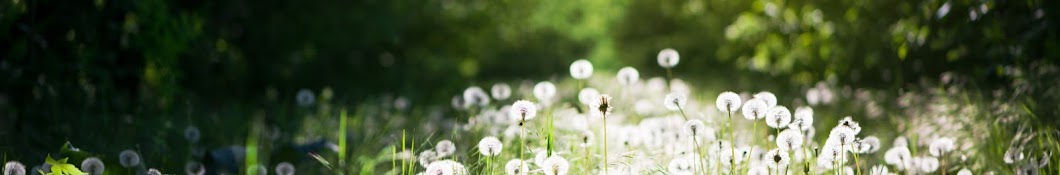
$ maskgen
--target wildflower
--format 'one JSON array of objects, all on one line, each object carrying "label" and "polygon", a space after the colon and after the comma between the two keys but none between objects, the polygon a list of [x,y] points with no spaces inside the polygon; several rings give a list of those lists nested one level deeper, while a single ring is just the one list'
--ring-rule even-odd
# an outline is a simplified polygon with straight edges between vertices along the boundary
[{"label": "wildflower", "polygon": [[854,140],[852,152],[861,154],[872,153],[878,151],[880,146],[880,142],[878,138],[874,136],[868,136],[868,137],[861,139]]},{"label": "wildflower", "polygon": [[774,169],[778,169],[778,170],[787,166],[790,162],[791,161],[788,153],[785,151],[778,149],[774,149],[768,152],[767,152],[765,157],[766,159],[766,165],[770,168]]},{"label": "wildflower", "polygon": [[[205,173],[205,169],[204,165],[198,162],[192,161],[190,161],[185,164],[185,170],[188,175],[204,175]],[[291,174],[279,174],[282,175],[293,175]]]},{"label": "wildflower", "polygon": [[583,147],[587,147],[591,146],[593,141],[594,135],[591,131],[587,130],[583,130],[581,133],[581,135],[579,137],[579,146],[585,148]]},{"label": "wildflower", "polygon": [[120,165],[126,168],[134,167],[140,165],[141,161],[141,159],[140,155],[136,152],[132,150],[125,150],[119,153],[119,161]]},{"label": "wildflower", "polygon": [[525,121],[532,119],[536,117],[537,107],[531,102],[523,100],[519,100],[514,103],[509,111],[509,117],[514,117],[514,120],[519,122],[519,125],[522,126]]},{"label": "wildflower", "polygon": [[760,99],[767,104],[768,107],[771,108],[776,107],[778,102],[776,96],[772,93],[767,91],[763,91],[753,95],[754,99]]},{"label": "wildflower", "polygon": [[467,108],[469,104],[464,99],[462,95],[455,95],[451,100],[451,106],[455,109],[459,111],[461,111]]},{"label": "wildflower", "polygon": [[83,160],[80,167],[82,171],[89,174],[90,175],[99,175],[103,173],[105,168],[104,163],[98,158],[94,157],[90,157]]},{"label": "wildflower", "polygon": [[846,127],[839,126],[832,129],[829,136],[829,140],[835,139],[835,140],[840,142],[837,144],[848,145],[852,144],[855,139],[855,132],[852,130]]},{"label": "wildflower", "polygon": [[275,170],[274,170],[277,175],[294,175],[296,171],[294,165],[288,162],[281,162],[275,166]]},{"label": "wildflower", "polygon": [[518,159],[512,159],[506,163],[505,168],[507,175],[528,175],[529,173],[529,167],[526,162],[523,161]]},{"label": "wildflower", "polygon": [[502,151],[503,147],[502,143],[495,137],[486,137],[481,140],[480,141],[478,146],[479,150],[480,153],[485,156],[494,156],[498,155]]},{"label": "wildflower", "polygon": [[725,113],[730,114],[741,107],[741,100],[738,94],[731,92],[728,91],[721,93],[718,97],[716,101],[716,106],[720,111]]},{"label": "wildflower", "polygon": [[546,159],[547,161],[549,157],[545,149],[540,149],[539,147],[539,149],[534,151],[536,154],[534,160],[535,165],[536,165],[539,167],[544,167],[546,162]]},{"label": "wildflower", "polygon": [[869,175],[890,175],[887,166],[880,165],[876,165],[871,168]]},{"label": "wildflower", "polygon": [[776,143],[781,150],[789,151],[798,149],[803,145],[804,141],[804,135],[798,130],[789,129],[783,131],[777,136]]},{"label": "wildflower", "polygon": [[315,101],[315,96],[311,90],[302,88],[298,91],[297,92],[296,97],[296,101],[299,106],[309,106],[314,104],[316,100]]},{"label": "wildflower", "polygon": [[703,122],[703,121],[696,119],[691,119],[693,120],[686,121],[684,124],[684,129],[685,133],[693,137],[691,138],[696,139],[696,143],[699,143],[699,137],[704,135],[706,134],[708,129]]},{"label": "wildflower", "polygon": [[691,175],[693,172],[692,166],[693,163],[683,158],[676,158],[672,160],[671,160],[668,166],[668,170],[670,174],[679,175]]},{"label": "wildflower", "polygon": [[424,150],[426,151],[421,152],[418,157],[418,161],[422,167],[423,166],[424,168],[428,167],[428,165],[438,157],[439,157],[435,151],[431,150]]},{"label": "wildflower", "polygon": [[591,109],[590,111],[594,117],[595,116],[605,118],[611,114],[612,106],[610,103],[611,98],[610,96],[606,94],[602,94],[594,102],[590,105]]},{"label": "wildflower", "polygon": [[669,69],[675,66],[679,63],[680,58],[679,53],[675,50],[671,48],[667,48],[662,50],[658,53],[657,59],[658,63],[661,67]]},{"label": "wildflower", "polygon": [[467,175],[468,173],[465,167],[461,164],[457,162],[450,160],[442,160],[440,161],[432,162],[428,167],[425,173],[429,175]]},{"label": "wildflower", "polygon": [[580,59],[573,62],[570,66],[570,73],[573,78],[576,79],[582,80],[587,79],[592,76],[593,72],[593,65],[588,61],[584,59]]},{"label": "wildflower", "polygon": [[753,120],[765,118],[768,112],[769,107],[765,102],[758,98],[749,100],[743,105],[742,109],[742,113],[745,118],[749,120]]},{"label": "wildflower", "polygon": [[929,152],[932,156],[936,157],[940,157],[947,152],[954,150],[956,147],[954,144],[954,140],[950,138],[944,137],[936,139],[930,144],[929,148]]},{"label": "wildflower", "polygon": [[845,159],[845,155],[842,151],[841,145],[832,145],[826,144],[824,148],[822,149],[820,154],[817,159],[818,166],[830,169],[836,168],[838,167],[834,167],[833,163],[837,163],[837,160],[841,165]]},{"label": "wildflower", "polygon": [[851,129],[851,130],[853,133],[854,134],[860,133],[861,129],[860,125],[857,122],[853,121],[851,117],[850,116],[846,116],[844,119],[840,120],[839,125],[841,127],[845,127]]},{"label": "wildflower", "polygon": [[903,170],[909,167],[912,161],[911,153],[907,147],[901,146],[903,147],[894,147],[890,149],[885,153],[884,157],[887,164],[894,166],[899,170]]},{"label": "wildflower", "polygon": [[491,88],[491,94],[494,99],[499,100],[504,100],[508,99],[511,95],[512,91],[510,86],[508,84],[504,83],[496,83],[498,84],[494,84]]},{"label": "wildflower", "polygon": [[918,165],[919,171],[927,173],[931,173],[935,171],[939,168],[939,161],[937,158],[924,156],[925,157],[919,157],[914,159],[914,163]]},{"label": "wildflower", "polygon": [[184,131],[184,136],[188,141],[192,143],[196,143],[200,140],[201,136],[200,130],[197,127],[188,125]]},{"label": "wildflower", "polygon": [[966,168],[962,168],[962,169],[958,171],[957,175],[973,175],[971,171],[970,170]]},{"label": "wildflower", "polygon": [[477,86],[472,86],[468,88],[463,92],[463,98],[465,103],[469,105],[485,106],[489,104],[490,100],[490,98],[483,89]]},{"label": "wildflower", "polygon": [[542,167],[544,174],[549,175],[566,175],[569,170],[569,164],[567,160],[559,156],[551,156],[550,158],[546,159]]},{"label": "wildflower", "polygon": [[635,68],[631,67],[624,67],[619,70],[617,74],[617,78],[620,85],[627,86],[627,87],[632,85],[638,81],[639,79],[639,74],[637,70]]},{"label": "wildflower", "polygon": [[440,157],[445,157],[454,154],[456,151],[456,147],[454,143],[452,141],[448,140],[443,140],[439,142],[435,145],[436,154],[437,152],[439,158]]},{"label": "wildflower", "polygon": [[754,166],[750,168],[749,168],[746,174],[749,175],[767,175],[769,174],[769,170],[764,166]]},{"label": "wildflower", "polygon": [[812,108],[804,106],[805,107],[800,107],[795,110],[793,121],[789,124],[789,128],[792,128],[804,130],[809,130],[813,128],[812,124],[814,120],[813,117],[813,112]]},{"label": "wildflower", "polygon": [[585,88],[580,91],[578,96],[579,102],[580,102],[585,105],[590,105],[596,100],[597,100],[600,94],[596,89],[592,88]]},{"label": "wildflower", "polygon": [[787,126],[791,121],[791,114],[787,107],[781,106],[776,106],[771,109],[766,116],[766,124],[771,127],[779,129]]},{"label": "wildflower", "polygon": [[666,108],[672,111],[677,111],[683,109],[687,104],[687,98],[684,94],[676,93],[668,93],[664,98],[664,104]]},{"label": "wildflower", "polygon": [[3,170],[3,175],[25,175],[26,173],[25,166],[19,162],[15,161],[8,161],[5,165]]},{"label": "wildflower", "polygon": [[546,104],[550,103],[556,92],[556,88],[554,84],[550,82],[546,81],[544,81],[539,83],[534,86],[533,93],[538,100],[543,103]]}]

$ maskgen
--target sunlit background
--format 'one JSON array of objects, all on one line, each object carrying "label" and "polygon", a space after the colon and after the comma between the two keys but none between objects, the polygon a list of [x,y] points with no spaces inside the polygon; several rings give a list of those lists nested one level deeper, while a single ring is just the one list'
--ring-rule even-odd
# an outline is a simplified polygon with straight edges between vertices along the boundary
[{"label": "sunlit background", "polygon": [[[453,132],[452,124],[467,120],[468,112],[454,108],[451,101],[472,85],[488,89],[495,83],[511,84],[517,97],[531,99],[529,88],[541,80],[557,83],[563,101],[576,105],[579,82],[570,78],[569,65],[580,58],[592,62],[595,72],[591,86],[618,87],[614,77],[620,68],[631,66],[639,70],[642,81],[669,76],[655,59],[661,49],[672,48],[680,52],[680,64],[670,74],[694,89],[689,96],[710,105],[721,91],[734,91],[745,96],[760,91],[773,91],[782,103],[793,107],[807,105],[808,91],[829,90],[837,102],[817,108],[821,129],[849,114],[888,143],[897,135],[921,133],[909,124],[933,118],[976,118],[965,131],[991,130],[997,135],[981,135],[995,144],[983,149],[980,159],[997,161],[1014,142],[1013,138],[1057,139],[1060,101],[1060,37],[1058,1],[926,0],[384,0],[77,0],[2,0],[0,8],[0,50],[0,151],[5,161],[16,160],[31,167],[42,164],[48,154],[71,158],[77,166],[84,157],[98,157],[118,171],[118,153],[132,148],[141,154],[147,167],[182,175],[187,162],[201,162],[211,168],[243,170],[241,151],[250,146],[262,151],[256,155],[270,170],[278,162],[293,162],[301,174],[330,172],[307,153],[335,157],[326,151],[345,136],[350,145],[351,171],[372,174],[390,171],[390,162],[366,166],[368,158],[402,142],[402,130],[418,143],[439,141],[427,131]],[[974,171],[1013,174],[1017,166],[985,161],[974,163]],[[1043,152],[1060,151],[1060,147],[1042,146],[1026,149],[1028,157],[1041,157]],[[339,132],[339,117],[345,111],[350,115],[349,133]],[[1041,168],[1044,175],[1060,172],[1056,164]],[[470,149],[480,138],[466,138],[465,148]],[[202,137],[189,142],[189,129]],[[493,106],[508,105],[515,100],[507,100]]]}]

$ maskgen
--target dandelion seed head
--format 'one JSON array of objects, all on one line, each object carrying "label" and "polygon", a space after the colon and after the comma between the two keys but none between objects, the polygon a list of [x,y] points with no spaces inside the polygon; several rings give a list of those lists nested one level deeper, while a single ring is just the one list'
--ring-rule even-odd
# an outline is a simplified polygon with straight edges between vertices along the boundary
[{"label": "dandelion seed head", "polygon": [[6,162],[3,170],[3,175],[25,175],[26,173],[25,166],[19,162],[15,161],[9,161],[7,162]]},{"label": "dandelion seed head", "polygon": [[504,83],[495,83],[491,88],[491,94],[494,99],[499,100],[504,100],[508,99],[511,95],[512,91],[510,86],[508,84]]},{"label": "dandelion seed head", "polygon": [[1019,149],[1015,147],[1010,147],[1005,153],[1003,160],[1006,164],[1012,164],[1023,160],[1025,157],[1024,153]]},{"label": "dandelion seed head", "polygon": [[693,163],[686,159],[682,158],[674,158],[676,159],[672,159],[668,165],[668,169],[667,169],[671,174],[690,175],[691,175],[693,166]]},{"label": "dandelion seed head", "polygon": [[513,103],[509,112],[509,117],[513,117],[513,120],[519,122],[521,126],[522,123],[535,117],[536,118],[537,106],[531,102],[524,100],[520,100]]},{"label": "dandelion seed head", "polygon": [[119,153],[119,161],[120,165],[126,168],[128,168],[140,165],[141,161],[140,155],[136,152],[132,150],[125,150]]},{"label": "dandelion seed head", "polygon": [[83,172],[92,175],[99,175],[103,173],[105,168],[104,164],[99,158],[95,157],[91,157],[84,160],[83,160],[80,167]]},{"label": "dandelion seed head", "polygon": [[567,160],[559,156],[554,155],[545,160],[544,164],[542,167],[544,174],[549,175],[566,175],[569,170],[569,164]]},{"label": "dandelion seed head", "polygon": [[503,146],[500,140],[495,137],[489,136],[490,137],[485,137],[481,139],[478,145],[479,150],[480,154],[484,155],[485,156],[494,156],[499,155],[503,148]]},{"label": "dandelion seed head", "polygon": [[813,128],[813,112],[812,108],[805,106],[796,109],[793,120],[789,127],[798,129],[803,130],[809,130]]},{"label": "dandelion seed head", "polygon": [[467,103],[464,99],[462,95],[455,95],[457,96],[453,96],[451,100],[451,104],[452,108],[457,110],[460,111],[467,109],[470,103]]},{"label": "dandelion seed head", "polygon": [[662,50],[658,53],[657,59],[660,66],[664,68],[672,68],[678,64],[680,59],[679,53],[675,50],[671,48],[667,48]]},{"label": "dandelion seed head", "polygon": [[592,88],[584,88],[579,92],[578,96],[579,102],[580,102],[584,105],[591,105],[594,101],[598,99],[600,94],[596,89]]},{"label": "dandelion seed head", "polygon": [[773,169],[781,169],[788,166],[791,162],[790,157],[787,151],[785,151],[778,149],[773,149],[766,153],[765,158],[766,166]]},{"label": "dandelion seed head", "polygon": [[890,175],[887,166],[883,165],[874,165],[870,170],[870,171],[869,175]]},{"label": "dandelion seed head", "polygon": [[593,65],[588,60],[582,59],[581,59],[574,61],[570,66],[570,73],[573,78],[576,79],[582,80],[587,79],[591,77],[593,73]]},{"label": "dandelion seed head", "polygon": [[853,121],[852,117],[848,116],[846,116],[846,117],[839,121],[839,127],[845,127],[850,129],[853,133],[854,134],[860,133],[861,129],[860,124],[854,121]]},{"label": "dandelion seed head", "polygon": [[438,157],[439,157],[435,151],[431,150],[425,150],[418,155],[418,161],[422,167],[427,168],[429,164],[433,161]]},{"label": "dandelion seed head", "polygon": [[767,167],[763,166],[754,166],[749,168],[746,174],[749,175],[767,175],[770,173]]},{"label": "dandelion seed head", "polygon": [[456,147],[454,143],[452,141],[448,140],[442,140],[435,145],[435,151],[438,155],[438,157],[445,157],[454,154],[456,151]]},{"label": "dandelion seed head", "polygon": [[687,104],[687,98],[684,94],[678,93],[669,93],[664,97],[664,101],[663,102],[667,109],[674,111],[682,110]]},{"label": "dandelion seed head", "polygon": [[304,107],[313,105],[316,101],[315,96],[311,90],[302,88],[304,89],[302,89],[298,90],[296,94],[296,101],[299,106],[303,106]]},{"label": "dandelion seed head", "polygon": [[855,139],[855,132],[849,128],[840,126],[838,126],[834,128],[830,132],[828,140],[834,140],[839,142],[835,144],[849,145],[852,144]]},{"label": "dandelion seed head", "polygon": [[792,118],[791,113],[787,107],[781,106],[776,106],[770,109],[766,116],[766,122],[769,127],[780,129],[786,127],[791,122]]},{"label": "dandelion seed head", "polygon": [[435,161],[430,164],[425,172],[429,175],[467,175],[468,171],[463,164],[450,160],[441,160],[439,161]]},{"label": "dandelion seed head", "polygon": [[936,138],[929,146],[929,154],[935,157],[941,157],[946,153],[954,150],[956,147],[953,139],[946,137]]},{"label": "dandelion seed head", "polygon": [[957,175],[973,175],[973,174],[970,170],[966,168],[962,168],[962,169],[958,171]]},{"label": "dandelion seed head", "polygon": [[294,165],[288,162],[282,162],[278,164],[277,164],[274,171],[278,175],[294,175],[296,171]]},{"label": "dandelion seed head", "polygon": [[857,140],[854,145],[855,151],[855,152],[860,154],[873,153],[877,152],[879,149],[881,144],[879,139],[877,137],[873,136],[869,136],[862,139]]},{"label": "dandelion seed head", "polygon": [[773,93],[767,91],[763,91],[753,95],[754,100],[755,99],[760,99],[767,104],[768,107],[771,108],[776,107],[778,103],[777,98]]},{"label": "dandelion seed head", "polygon": [[533,93],[536,98],[541,102],[547,104],[551,102],[556,93],[556,88],[554,84],[550,82],[546,81],[542,81],[544,82],[540,82],[534,86]]},{"label": "dandelion seed head", "polygon": [[899,170],[903,170],[908,167],[909,167],[912,162],[912,157],[911,153],[907,147],[902,146],[900,147],[893,147],[886,152],[885,151],[884,159],[887,164],[894,166]]},{"label": "dandelion seed head", "polygon": [[766,103],[760,99],[755,98],[747,101],[743,105],[742,109],[742,113],[745,118],[749,120],[753,120],[765,118],[768,113],[769,109],[770,109]]},{"label": "dandelion seed head", "polygon": [[[204,165],[198,162],[193,161],[189,161],[184,166],[186,174],[191,175],[204,175],[206,170],[205,169]],[[291,175],[289,174],[279,174],[282,175]]]},{"label": "dandelion seed head", "polygon": [[610,101],[612,99],[610,95],[606,94],[601,94],[598,99],[593,102],[590,106],[591,107],[590,111],[592,115],[598,117],[605,118],[611,115],[611,112],[613,108]]},{"label": "dandelion seed head", "polygon": [[804,142],[804,137],[802,133],[798,130],[787,129],[781,132],[776,139],[776,143],[778,147],[782,150],[796,150],[799,148],[801,148]]},{"label": "dandelion seed head", "polygon": [[201,136],[200,130],[197,127],[188,125],[183,132],[185,139],[192,143],[196,143],[200,140]]},{"label": "dandelion seed head", "polygon": [[594,133],[588,130],[582,130],[578,136],[578,140],[579,146],[584,148],[587,147],[591,146],[594,141]]},{"label": "dandelion seed head", "polygon": [[741,99],[739,95],[729,91],[721,93],[718,97],[716,101],[716,107],[722,112],[729,114],[737,111],[734,110],[740,109],[741,105]]},{"label": "dandelion seed head", "polygon": [[528,163],[518,159],[512,159],[506,163],[505,168],[507,175],[528,175],[529,173],[529,168]]},{"label": "dandelion seed head", "polygon": [[162,173],[158,170],[154,168],[150,168],[146,173],[148,175],[162,175]]},{"label": "dandelion seed head", "polygon": [[480,106],[480,107],[488,105],[490,101],[490,98],[485,91],[481,88],[477,86],[472,86],[468,88],[463,92],[463,96],[464,102],[470,104],[468,105]]},{"label": "dandelion seed head", "polygon": [[639,78],[639,73],[635,68],[631,67],[623,67],[625,68],[621,68],[617,74],[617,79],[620,85],[622,85],[628,87],[632,86],[633,84],[638,82],[640,77]]},{"label": "dandelion seed head", "polygon": [[914,159],[914,164],[916,164],[920,171],[926,173],[931,173],[935,171],[939,168],[939,161],[938,159],[934,157],[922,156],[923,157],[918,157]]}]

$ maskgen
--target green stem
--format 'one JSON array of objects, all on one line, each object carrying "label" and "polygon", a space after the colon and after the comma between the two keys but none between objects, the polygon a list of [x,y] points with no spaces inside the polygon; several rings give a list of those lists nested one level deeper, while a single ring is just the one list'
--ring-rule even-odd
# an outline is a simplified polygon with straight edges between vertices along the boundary
[{"label": "green stem", "polygon": [[727,109],[728,116],[729,122],[728,120],[728,125],[730,137],[730,148],[731,156],[729,162],[730,160],[730,174],[735,174],[735,145],[736,145],[734,137],[734,132],[735,132],[732,126],[732,117],[731,119],[732,114],[731,110]]},{"label": "green stem", "polygon": [[603,133],[604,157],[603,161],[604,165],[604,173],[602,174],[607,174],[608,168],[608,162],[607,143],[607,118],[605,114],[603,120],[604,120],[603,127]]}]

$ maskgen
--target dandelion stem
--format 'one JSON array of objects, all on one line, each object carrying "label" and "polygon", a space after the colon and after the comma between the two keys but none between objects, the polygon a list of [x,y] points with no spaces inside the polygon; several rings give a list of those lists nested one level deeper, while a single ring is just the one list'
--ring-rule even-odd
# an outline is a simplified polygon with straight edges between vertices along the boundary
[{"label": "dandelion stem", "polygon": [[516,149],[519,153],[520,167],[524,166],[523,163],[525,162],[524,159],[524,155],[523,157],[525,146],[525,126],[524,128],[525,122],[525,116],[524,118],[521,122],[520,120],[520,137],[521,143],[519,148],[517,149]]},{"label": "dandelion stem", "polygon": [[735,132],[732,126],[732,114],[731,109],[727,108],[726,112],[728,113],[728,124],[730,139],[730,148],[731,156],[729,162],[730,160],[730,174],[734,174],[736,172],[735,169],[735,145],[734,132]]},{"label": "dandelion stem", "polygon": [[604,122],[603,125],[603,140],[604,150],[603,148],[604,153],[604,157],[603,161],[604,165],[604,174],[607,174],[608,168],[608,164],[607,141],[607,118],[606,113],[603,118]]},{"label": "dandelion stem", "polygon": [[857,153],[853,153],[855,161],[855,168],[857,172],[857,175],[861,175],[860,165],[858,155]]},{"label": "dandelion stem", "polygon": [[[757,121],[756,123],[753,119],[752,121],[753,125],[752,129],[753,127],[752,133],[753,133],[751,137],[753,138],[757,137]],[[747,156],[748,160],[748,168],[750,165],[752,160],[750,158],[751,155],[750,154]],[[757,144],[757,139],[752,139],[752,147]]]}]

